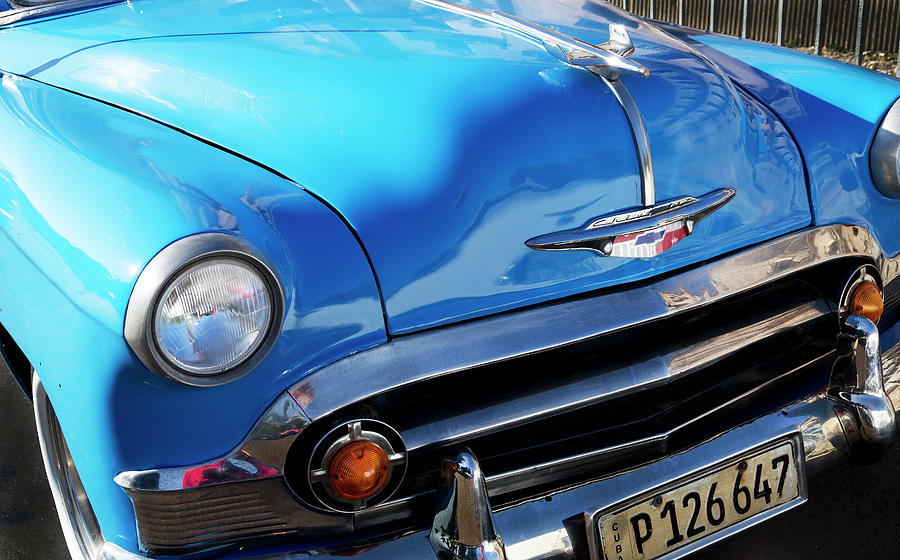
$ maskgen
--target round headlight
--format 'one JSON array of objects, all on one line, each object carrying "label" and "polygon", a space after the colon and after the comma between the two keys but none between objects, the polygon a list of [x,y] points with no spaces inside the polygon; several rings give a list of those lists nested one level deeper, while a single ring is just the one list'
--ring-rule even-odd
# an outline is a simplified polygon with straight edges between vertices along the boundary
[{"label": "round headlight", "polygon": [[272,316],[272,299],[265,281],[253,266],[232,258],[214,258],[191,266],[174,278],[163,293],[156,308],[153,329],[156,343],[163,356],[174,366],[194,375],[217,375],[236,367],[259,348],[270,328]]},{"label": "round headlight", "polygon": [[150,261],[138,277],[125,316],[124,335],[131,348],[148,369],[166,378],[194,386],[214,386],[229,382],[247,373],[259,363],[273,346],[278,335],[284,313],[284,298],[279,281],[262,255],[238,237],[217,233],[204,233],[180,239],[165,248]]}]

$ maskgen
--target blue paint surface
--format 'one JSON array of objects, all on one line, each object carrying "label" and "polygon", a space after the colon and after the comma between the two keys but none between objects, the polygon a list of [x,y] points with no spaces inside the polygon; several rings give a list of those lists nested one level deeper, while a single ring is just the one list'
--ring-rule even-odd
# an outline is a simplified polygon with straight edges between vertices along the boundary
[{"label": "blue paint surface", "polygon": [[818,56],[768,44],[738,40],[732,37],[710,34],[695,37],[697,41],[744,63],[811,96],[825,101],[844,111],[873,124],[879,123],[884,115],[885,103],[897,98],[897,82],[877,72]]},{"label": "blue paint surface", "polygon": [[773,114],[735,89],[726,77],[678,42],[610,6],[555,3],[479,3],[476,7],[512,11],[593,43],[606,41],[608,22],[624,22],[635,42],[635,60],[650,68],[651,78],[624,78],[644,116],[650,140],[659,200],[706,193],[718,187],[736,187],[737,198],[699,225],[695,234],[654,260],[603,258],[589,252],[539,253],[525,247],[525,240],[639,204],[639,174],[630,127],[608,86],[589,72],[562,65],[537,43],[477,21],[413,1],[328,2],[317,7],[270,1],[221,5],[207,0],[142,0],[85,14],[27,26],[0,37],[9,47],[0,53],[0,68],[100,98],[177,126],[278,170],[336,207],[360,236],[370,254],[382,288],[390,333],[400,334],[650,277],[806,226],[811,220],[799,152]]},{"label": "blue paint surface", "polygon": [[[721,36],[712,36],[687,30],[673,28],[723,68],[733,80],[769,106],[787,126],[801,148],[807,165],[815,224],[851,223],[863,226],[871,231],[888,257],[900,254],[900,200],[884,196],[873,184],[869,163],[869,150],[877,128],[891,104],[900,96],[900,80],[875,72],[778,47],[754,44],[762,54],[754,53],[753,49],[737,39]],[[783,70],[803,66],[803,72]],[[770,60],[781,62],[774,66]]]},{"label": "blue paint surface", "polygon": [[[588,72],[564,66],[524,37],[409,0],[338,2],[292,5],[271,1],[222,3],[205,0],[137,0],[0,28],[0,286],[0,319],[34,363],[53,400],[106,538],[129,549],[136,546],[131,506],[111,478],[122,470],[197,463],[220,455],[237,444],[276,395],[311,370],[400,334],[651,277],[808,226],[812,220],[803,160],[790,132],[803,149],[818,223],[850,222],[869,227],[888,250],[900,251],[899,203],[877,194],[867,173],[867,148],[879,117],[898,94],[896,83],[850,71],[843,78],[864,91],[854,100],[818,84],[835,66],[791,60],[786,71],[746,47],[697,45],[726,68],[726,75],[684,44],[607,5],[553,2],[471,2],[474,7],[509,11],[594,43],[606,41],[608,22],[625,23],[651,78],[624,78],[646,121],[660,201],[734,186],[737,197],[698,225],[692,235],[655,259],[602,258],[590,252],[535,252],[523,241],[640,203],[638,164],[628,123],[607,86]],[[250,375],[222,387],[197,390],[154,377],[138,362],[122,339],[123,317],[135,278],[153,255],[177,238],[210,230],[240,236],[269,256],[285,289],[288,308],[274,351]],[[261,166],[216,148],[216,144],[258,162]],[[113,107],[58,88],[105,100]]]},{"label": "blue paint surface", "polygon": [[[260,168],[166,128],[105,105],[8,74],[0,82],[0,252],[0,319],[32,362],[55,407],[78,468],[106,538],[131,549],[136,543],[131,505],[112,479],[120,471],[192,463],[215,458],[239,443],[267,405],[308,370],[386,340],[382,310],[372,272],[360,246],[338,216],[299,187]],[[210,230],[241,236],[270,257],[288,298],[283,329],[272,351],[255,370],[240,380],[217,388],[193,389],[154,376],[137,361],[122,337],[125,308],[137,275],[153,255],[176,238]]]}]

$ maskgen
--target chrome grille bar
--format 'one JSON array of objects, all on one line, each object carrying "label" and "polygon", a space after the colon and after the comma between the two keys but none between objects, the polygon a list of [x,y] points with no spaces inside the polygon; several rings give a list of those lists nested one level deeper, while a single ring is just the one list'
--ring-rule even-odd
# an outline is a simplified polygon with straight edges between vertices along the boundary
[{"label": "chrome grille bar", "polygon": [[[696,268],[644,285],[486,318],[395,339],[387,344],[353,355],[312,373],[291,388],[290,393],[313,422],[347,405],[408,385],[449,374],[565,346],[640,324],[662,319],[720,301],[826,262],[853,256],[867,258],[876,262],[886,284],[900,273],[900,259],[885,259],[876,241],[865,229],[847,225],[833,225],[800,232],[774,240]],[[625,313],[609,313],[610,309],[629,310]]]},{"label": "chrome grille bar", "polygon": [[438,417],[401,433],[409,451],[413,451],[427,445],[443,445],[547,417],[642,391],[655,386],[673,381],[770,337],[793,330],[817,320],[830,311],[822,302],[806,302],[768,317],[702,341],[685,348],[654,357],[648,356],[648,360],[638,368],[629,366],[611,371],[598,372],[594,376],[537,392],[532,392],[507,400],[500,395],[488,406],[480,406],[473,410],[459,413],[451,417]]}]

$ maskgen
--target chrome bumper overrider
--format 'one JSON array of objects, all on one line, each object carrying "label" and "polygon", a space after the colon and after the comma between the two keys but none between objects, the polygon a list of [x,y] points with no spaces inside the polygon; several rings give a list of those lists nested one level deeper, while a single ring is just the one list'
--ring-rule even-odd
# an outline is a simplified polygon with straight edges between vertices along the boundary
[{"label": "chrome bumper overrider", "polygon": [[[618,475],[586,484],[537,500],[492,512],[477,458],[465,448],[445,460],[442,468],[443,484],[432,529],[386,542],[357,556],[363,560],[437,558],[441,560],[480,559],[534,560],[600,558],[594,520],[596,513],[657,488],[689,473],[696,472],[774,440],[789,439],[802,443],[802,467],[808,477],[841,462],[869,462],[882,456],[892,443],[895,431],[895,413],[900,403],[900,343],[881,355],[878,328],[867,319],[851,315],[844,324],[838,366],[827,389],[730,430],[691,449]],[[134,560],[145,557],[129,553],[107,542],[96,557],[101,560]],[[716,541],[779,513],[770,510],[711,536]],[[269,554],[259,559],[298,558],[310,555],[330,557],[325,550],[287,554]],[[685,555],[699,546],[695,543],[677,551],[676,556]]]}]

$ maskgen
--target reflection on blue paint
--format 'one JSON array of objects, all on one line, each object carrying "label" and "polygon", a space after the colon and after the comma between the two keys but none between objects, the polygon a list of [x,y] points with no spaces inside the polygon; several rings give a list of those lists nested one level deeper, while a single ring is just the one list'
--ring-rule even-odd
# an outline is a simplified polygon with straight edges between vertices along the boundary
[{"label": "reflection on blue paint", "polygon": [[768,44],[744,41],[728,36],[710,34],[694,36],[694,39],[758,69],[813,96],[820,98],[871,123],[881,122],[887,101],[897,98],[898,83],[884,75],[870,70],[822,57]]}]

